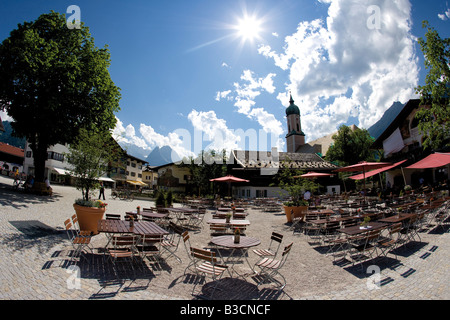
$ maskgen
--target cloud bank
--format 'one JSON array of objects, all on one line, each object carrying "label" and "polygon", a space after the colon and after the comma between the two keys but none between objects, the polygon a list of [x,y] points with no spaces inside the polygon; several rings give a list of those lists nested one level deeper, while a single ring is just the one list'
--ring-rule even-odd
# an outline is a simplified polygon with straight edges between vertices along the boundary
[{"label": "cloud bank", "polygon": [[[289,81],[285,92],[291,90],[302,113],[302,125],[309,141],[334,131],[340,124],[344,124],[352,117],[357,118],[359,126],[367,128],[376,122],[394,101],[406,101],[415,96],[415,87],[418,83],[419,69],[414,47],[416,39],[411,35],[411,4],[405,0],[391,1],[377,0],[363,1],[341,0],[319,1],[329,6],[326,21],[318,20],[300,22],[295,33],[285,37],[285,44],[281,51],[277,52],[268,45],[261,45],[258,52],[272,61],[275,65],[288,73]],[[288,106],[286,97],[284,93],[277,96],[283,105]]]}]

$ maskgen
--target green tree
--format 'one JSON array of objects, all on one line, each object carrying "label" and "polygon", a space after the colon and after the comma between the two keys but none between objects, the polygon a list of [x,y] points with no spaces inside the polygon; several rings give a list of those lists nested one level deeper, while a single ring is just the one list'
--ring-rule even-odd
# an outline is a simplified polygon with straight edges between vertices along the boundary
[{"label": "green tree", "polygon": [[88,27],[81,24],[81,29],[69,29],[66,25],[65,15],[52,12],[48,14],[42,14],[36,21],[20,23],[17,29],[12,30],[9,37],[0,44],[0,109],[5,110],[14,120],[12,126],[16,135],[27,139],[33,152],[36,181],[43,181],[48,147],[56,144],[72,143],[80,128],[107,130],[115,126],[116,119],[114,113],[119,110],[120,89],[115,86],[109,75],[110,55],[107,47],[100,49],[95,46]]},{"label": "green tree", "polygon": [[98,188],[99,184],[98,178],[107,172],[109,167],[118,167],[122,154],[122,150],[113,139],[108,131],[101,132],[92,130],[81,129],[76,140],[69,147],[69,153],[65,154],[65,158],[71,166],[71,174],[77,179],[75,180],[77,189],[81,190],[83,200],[90,201],[90,192]]},{"label": "green tree", "polygon": [[306,201],[304,201],[303,196],[306,191],[310,191],[312,193],[318,190],[320,185],[312,180],[304,178],[298,177],[301,175],[305,173],[305,172],[299,169],[294,169],[290,168],[289,164],[292,160],[288,158],[281,162],[281,167],[277,175],[273,178],[274,182],[269,186],[277,186],[287,192],[291,198],[290,201],[285,203],[285,205],[290,206],[300,206],[307,205]]},{"label": "green tree", "polygon": [[419,119],[419,131],[423,134],[424,138],[423,144],[424,148],[437,149],[444,146],[448,141],[450,129],[450,66],[450,38],[442,39],[434,28],[430,27],[428,21],[423,21],[423,28],[428,28],[424,38],[419,38],[419,43],[425,59],[425,66],[429,71],[426,77],[424,86],[418,86],[415,91],[421,95],[421,104],[427,106],[418,110],[415,117]]},{"label": "green tree", "polygon": [[197,158],[185,159],[181,165],[189,167],[191,174],[190,184],[196,187],[199,195],[205,195],[212,194],[212,183],[208,180],[215,178],[220,177],[225,175],[227,170],[226,161],[226,150],[219,151],[213,150],[208,151],[202,151]]},{"label": "green tree", "polygon": [[355,128],[353,131],[349,126],[341,125],[337,134],[333,135],[334,142],[327,151],[326,160],[332,162],[336,162],[340,165],[348,165],[357,163],[361,161],[375,161],[376,154],[377,153],[370,149],[374,141],[374,140],[366,129]]}]

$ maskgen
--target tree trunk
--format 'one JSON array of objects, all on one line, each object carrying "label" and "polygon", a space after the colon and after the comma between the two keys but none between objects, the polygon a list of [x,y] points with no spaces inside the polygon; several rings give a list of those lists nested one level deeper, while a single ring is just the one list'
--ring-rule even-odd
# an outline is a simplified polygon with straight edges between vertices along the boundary
[{"label": "tree trunk", "polygon": [[31,150],[32,148],[33,153],[35,172],[35,181],[38,182],[44,182],[45,180],[45,163],[48,157],[47,152],[48,145],[42,141],[39,141],[39,139],[35,139],[38,141],[30,144]]}]

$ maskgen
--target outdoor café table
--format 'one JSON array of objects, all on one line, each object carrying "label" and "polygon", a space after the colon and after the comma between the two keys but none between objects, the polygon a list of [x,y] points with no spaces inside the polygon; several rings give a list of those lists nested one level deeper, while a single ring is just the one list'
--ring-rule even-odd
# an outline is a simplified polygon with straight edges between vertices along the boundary
[{"label": "outdoor caf\u00e9 table", "polygon": [[369,231],[377,230],[385,228],[388,224],[380,222],[369,222],[367,226],[367,227],[364,228],[359,225],[343,228],[338,229],[338,231],[347,235],[352,236],[358,235]]},{"label": "outdoor caf\u00e9 table", "polygon": [[311,210],[306,211],[306,216],[320,216],[324,215],[325,216],[335,214],[334,210],[326,209],[324,210],[315,210],[309,211]]},{"label": "outdoor caf\u00e9 table", "polygon": [[170,213],[174,214],[177,221],[177,223],[181,223],[187,220],[189,220],[189,216],[190,216],[193,214],[198,212],[198,209],[192,208],[182,207],[178,207],[176,208],[167,208],[167,209]]},{"label": "outdoor caf\u00e9 table", "polygon": [[355,219],[351,216],[347,217],[332,217],[328,219],[324,218],[312,220],[309,220],[309,222],[315,224],[320,225],[328,223],[337,222],[341,223],[343,221],[351,220]]},{"label": "outdoor caf\u00e9 table", "polygon": [[[244,258],[252,271],[255,272],[253,268],[249,262],[247,258],[247,252],[250,247],[258,246],[261,242],[260,240],[255,238],[241,235],[239,243],[234,243],[234,235],[225,235],[211,238],[211,243],[219,247],[230,249],[232,250],[225,262],[219,249],[218,251],[220,257],[224,263],[231,263],[231,272],[229,269],[230,276],[232,277],[234,272],[240,276],[245,276],[240,274],[236,271],[234,267],[239,258]],[[232,259],[235,252],[239,255],[237,259]]]},{"label": "outdoor caf\u00e9 table", "polygon": [[[234,219],[245,219],[248,214],[243,212],[236,212],[232,214]],[[227,212],[217,212],[212,215],[214,219],[225,219],[227,214]]]},{"label": "outdoor caf\u00e9 table", "polygon": [[[217,211],[225,212],[232,211],[231,207],[221,207],[217,208]],[[244,212],[245,210],[245,208],[240,207],[236,207],[235,210],[235,212]]]},{"label": "outdoor caf\u00e9 table", "polygon": [[406,221],[417,215],[416,213],[407,213],[405,214],[398,214],[385,218],[377,220],[380,222],[389,223],[397,223]]},{"label": "outdoor caf\u00e9 table", "polygon": [[236,227],[243,226],[248,226],[250,225],[250,221],[248,220],[235,219],[231,219],[229,223],[226,222],[226,219],[211,219],[206,222],[209,224],[216,224],[234,226],[238,226]]},{"label": "outdoor caf\u00e9 table", "polygon": [[140,214],[141,216],[145,216],[146,217],[158,219],[160,218],[164,218],[168,216],[168,213],[155,212],[149,211],[141,211]]},{"label": "outdoor caf\u00e9 table", "polygon": [[98,231],[101,232],[106,233],[109,240],[105,247],[108,246],[112,236],[112,234],[130,234],[132,233],[140,236],[144,238],[148,236],[154,237],[157,236],[169,235],[168,231],[158,226],[156,223],[148,221],[138,221],[134,222],[134,226],[132,228],[129,221],[119,220],[107,220],[103,219],[98,221]]}]

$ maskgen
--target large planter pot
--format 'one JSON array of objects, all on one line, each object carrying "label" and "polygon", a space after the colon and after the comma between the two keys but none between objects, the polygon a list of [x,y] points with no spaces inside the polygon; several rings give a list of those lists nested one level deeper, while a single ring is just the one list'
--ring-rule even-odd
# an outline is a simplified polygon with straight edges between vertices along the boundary
[{"label": "large planter pot", "polygon": [[308,207],[306,206],[284,206],[285,214],[286,214],[287,222],[292,222],[292,218],[291,211],[294,211],[292,212],[294,215],[298,215],[303,213],[303,220],[306,213],[306,212],[308,209]]},{"label": "large planter pot", "polygon": [[87,207],[76,205],[78,204],[73,204],[73,206],[77,215],[78,221],[79,227],[80,225],[80,230],[87,231],[91,231],[94,235],[98,234],[98,221],[103,219],[106,208]]}]

